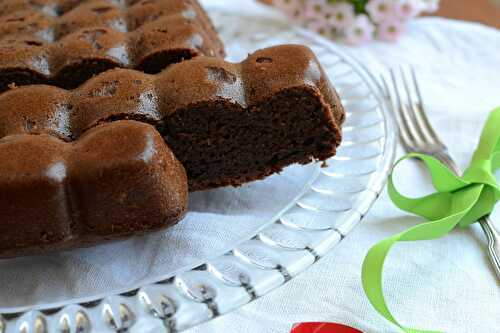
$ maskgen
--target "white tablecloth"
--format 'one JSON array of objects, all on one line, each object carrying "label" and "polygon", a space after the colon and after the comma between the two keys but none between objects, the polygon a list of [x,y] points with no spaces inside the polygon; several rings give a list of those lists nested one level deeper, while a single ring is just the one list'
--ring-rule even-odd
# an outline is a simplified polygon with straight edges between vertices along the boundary
[{"label": "white tablecloth", "polygon": [[[452,153],[462,166],[466,165],[474,148],[484,121],[489,111],[500,104],[500,31],[477,24],[437,18],[423,18],[411,23],[406,33],[396,45],[378,42],[358,48],[343,47],[374,71],[383,71],[386,67],[412,63],[417,69],[432,122],[449,145]],[[468,230],[457,230],[441,240],[399,245],[393,250],[386,264],[384,283],[389,305],[401,322],[410,326],[454,332],[500,332],[500,288],[486,256],[486,244],[478,225]],[[368,332],[400,332],[380,317],[370,305],[362,290],[360,274],[362,261],[369,248],[378,241],[420,221],[397,210],[384,194],[362,224],[325,258],[283,287],[235,312],[193,329],[188,333],[237,332],[281,333],[289,331],[293,323],[304,321],[330,321],[344,323]],[[421,193],[428,189],[424,172],[416,165],[400,170],[401,188],[407,193]],[[250,15],[259,11],[251,1],[217,0],[205,0],[204,6],[231,6]]]},{"label": "white tablecloth", "polygon": [[[92,297],[98,294],[129,290],[131,285],[142,285],[152,278],[186,265],[193,265],[200,259],[230,250],[226,246],[242,238],[279,211],[303,185],[305,167],[290,167],[281,175],[235,189],[230,188],[196,194],[191,197],[190,213],[182,223],[164,232],[97,247],[42,256],[0,261],[0,308],[57,302],[70,298]],[[500,32],[480,25],[433,18],[425,18],[412,23],[407,34],[396,44],[376,43],[358,48],[342,48],[362,61],[374,72],[383,71],[389,66],[407,63],[413,64],[417,69],[432,121],[449,144],[453,154],[464,167],[471,154],[488,111],[500,103]],[[500,290],[486,256],[484,238],[476,226],[470,230],[457,230],[442,240],[397,246],[388,259],[385,274],[385,283],[388,302],[398,318],[405,324],[454,332],[500,332]],[[416,218],[408,216],[397,210],[384,195],[380,198],[364,221],[325,258],[283,287],[235,312],[193,329],[189,333],[233,332],[244,333],[286,333],[296,321],[333,321],[351,325],[368,332],[399,332],[374,311],[362,291],[360,276],[361,263],[369,247],[378,241],[418,222]],[[414,193],[428,189],[422,170],[415,166],[401,171],[402,189]],[[258,6],[250,0],[205,0],[206,7],[222,6],[249,15],[264,15]],[[284,195],[275,196],[277,187]]]}]

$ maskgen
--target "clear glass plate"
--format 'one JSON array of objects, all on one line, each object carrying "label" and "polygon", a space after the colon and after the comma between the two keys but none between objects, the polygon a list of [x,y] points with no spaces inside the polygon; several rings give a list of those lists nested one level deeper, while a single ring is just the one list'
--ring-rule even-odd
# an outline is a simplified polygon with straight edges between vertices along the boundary
[{"label": "clear glass plate", "polygon": [[365,69],[340,51],[330,42],[308,32],[268,19],[213,12],[227,50],[229,60],[239,61],[256,49],[278,44],[295,43],[307,45],[314,50],[339,93],[347,112],[347,120],[343,128],[344,138],[336,156],[327,162],[326,168],[316,164],[289,167],[281,174],[237,188],[227,188],[193,194],[190,199],[190,212],[183,222],[171,229],[148,236],[82,250],[44,256],[0,261],[0,332],[136,332],[181,331],[238,308],[282,285],[313,264],[343,239],[363,218],[383,188],[393,161],[395,146],[395,129],[376,83]]}]

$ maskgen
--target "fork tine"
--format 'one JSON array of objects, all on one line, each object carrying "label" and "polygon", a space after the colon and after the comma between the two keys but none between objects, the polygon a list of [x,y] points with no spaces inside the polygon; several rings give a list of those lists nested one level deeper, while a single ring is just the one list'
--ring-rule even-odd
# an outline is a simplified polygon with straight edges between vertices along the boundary
[{"label": "fork tine", "polygon": [[444,146],[443,142],[442,142],[432,126],[425,112],[424,111],[424,107],[423,100],[419,84],[416,75],[415,69],[411,67],[411,73],[413,84],[417,93],[418,105],[416,108],[417,121],[419,121],[424,129],[432,139],[436,143],[442,146]]},{"label": "fork tine", "polygon": [[409,130],[406,125],[402,118],[402,114],[401,114],[395,97],[393,91],[389,86],[389,84],[384,75],[381,75],[381,77],[384,88],[391,103],[391,107],[397,123],[399,131],[399,135],[401,139],[403,144],[407,147],[411,146],[412,141]]},{"label": "fork tine", "polygon": [[412,146],[418,145],[421,141],[418,136],[418,134],[414,128],[412,119],[407,110],[407,108],[403,100],[403,95],[398,87],[398,83],[396,77],[395,71],[391,68],[390,73],[391,77],[394,88],[397,103],[398,107],[396,108],[398,112],[406,130],[411,141]]},{"label": "fork tine", "polygon": [[410,89],[409,79],[408,79],[403,67],[400,67],[401,78],[403,82],[404,89],[406,92],[408,102],[407,106],[408,116],[411,120],[411,123],[416,133],[418,133],[418,137],[426,144],[432,144],[432,137],[426,133],[423,127],[425,127],[421,120],[417,114],[421,111],[419,107],[416,106],[413,95]]}]

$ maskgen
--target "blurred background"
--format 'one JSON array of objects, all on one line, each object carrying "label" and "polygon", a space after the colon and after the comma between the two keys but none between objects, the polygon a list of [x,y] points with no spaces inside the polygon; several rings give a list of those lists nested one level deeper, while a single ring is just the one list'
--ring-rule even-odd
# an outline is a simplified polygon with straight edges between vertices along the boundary
[{"label": "blurred background", "polygon": [[441,0],[441,5],[439,11],[435,14],[437,15],[457,19],[480,22],[500,29],[500,0]]}]

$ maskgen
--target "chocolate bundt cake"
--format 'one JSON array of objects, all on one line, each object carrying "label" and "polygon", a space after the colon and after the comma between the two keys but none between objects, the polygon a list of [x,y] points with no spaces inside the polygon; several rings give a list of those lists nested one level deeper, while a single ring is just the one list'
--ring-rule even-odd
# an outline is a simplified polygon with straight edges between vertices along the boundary
[{"label": "chocolate bundt cake", "polygon": [[190,190],[194,191],[229,185],[236,186],[249,181],[263,178],[293,163],[308,163],[314,159],[324,160],[334,155],[341,138],[340,128],[345,115],[338,96],[330,84],[318,61],[310,49],[296,45],[284,45],[257,51],[240,64],[227,63],[219,59],[200,58],[173,66],[158,76],[156,86],[159,93],[159,109],[164,117],[157,126],[174,153],[185,167],[188,174]]},{"label": "chocolate bundt cake", "polygon": [[184,216],[187,206],[187,182],[184,169],[153,126],[135,121],[118,121],[99,125],[86,132],[74,142],[66,142],[55,136],[41,132],[35,135],[27,130],[18,134],[3,136],[0,142],[0,257],[6,257],[40,253],[52,250],[79,247],[164,228],[177,222]]},{"label": "chocolate bundt cake", "polygon": [[0,94],[0,163],[0,248],[0,256],[40,252],[49,249],[69,248],[165,227],[178,221],[185,213],[188,187],[193,191],[228,185],[234,186],[269,175],[292,163],[307,163],[313,160],[324,160],[334,155],[341,140],[341,125],[344,119],[344,112],[339,99],[313,53],[306,46],[284,45],[257,51],[241,63],[230,63],[218,58],[202,56],[169,66],[165,71],[152,75],[129,69],[115,69],[99,74],[72,91],[45,85],[33,85],[15,88]]},{"label": "chocolate bundt cake", "polygon": [[208,17],[196,0],[128,0],[124,1],[98,0],[77,1],[73,0],[7,0],[0,2],[0,92],[5,91],[9,85],[45,84],[54,85],[68,89],[75,88],[94,75],[115,67],[134,68],[149,73],[158,73],[170,64],[201,55],[210,56],[224,56],[223,46]]}]

